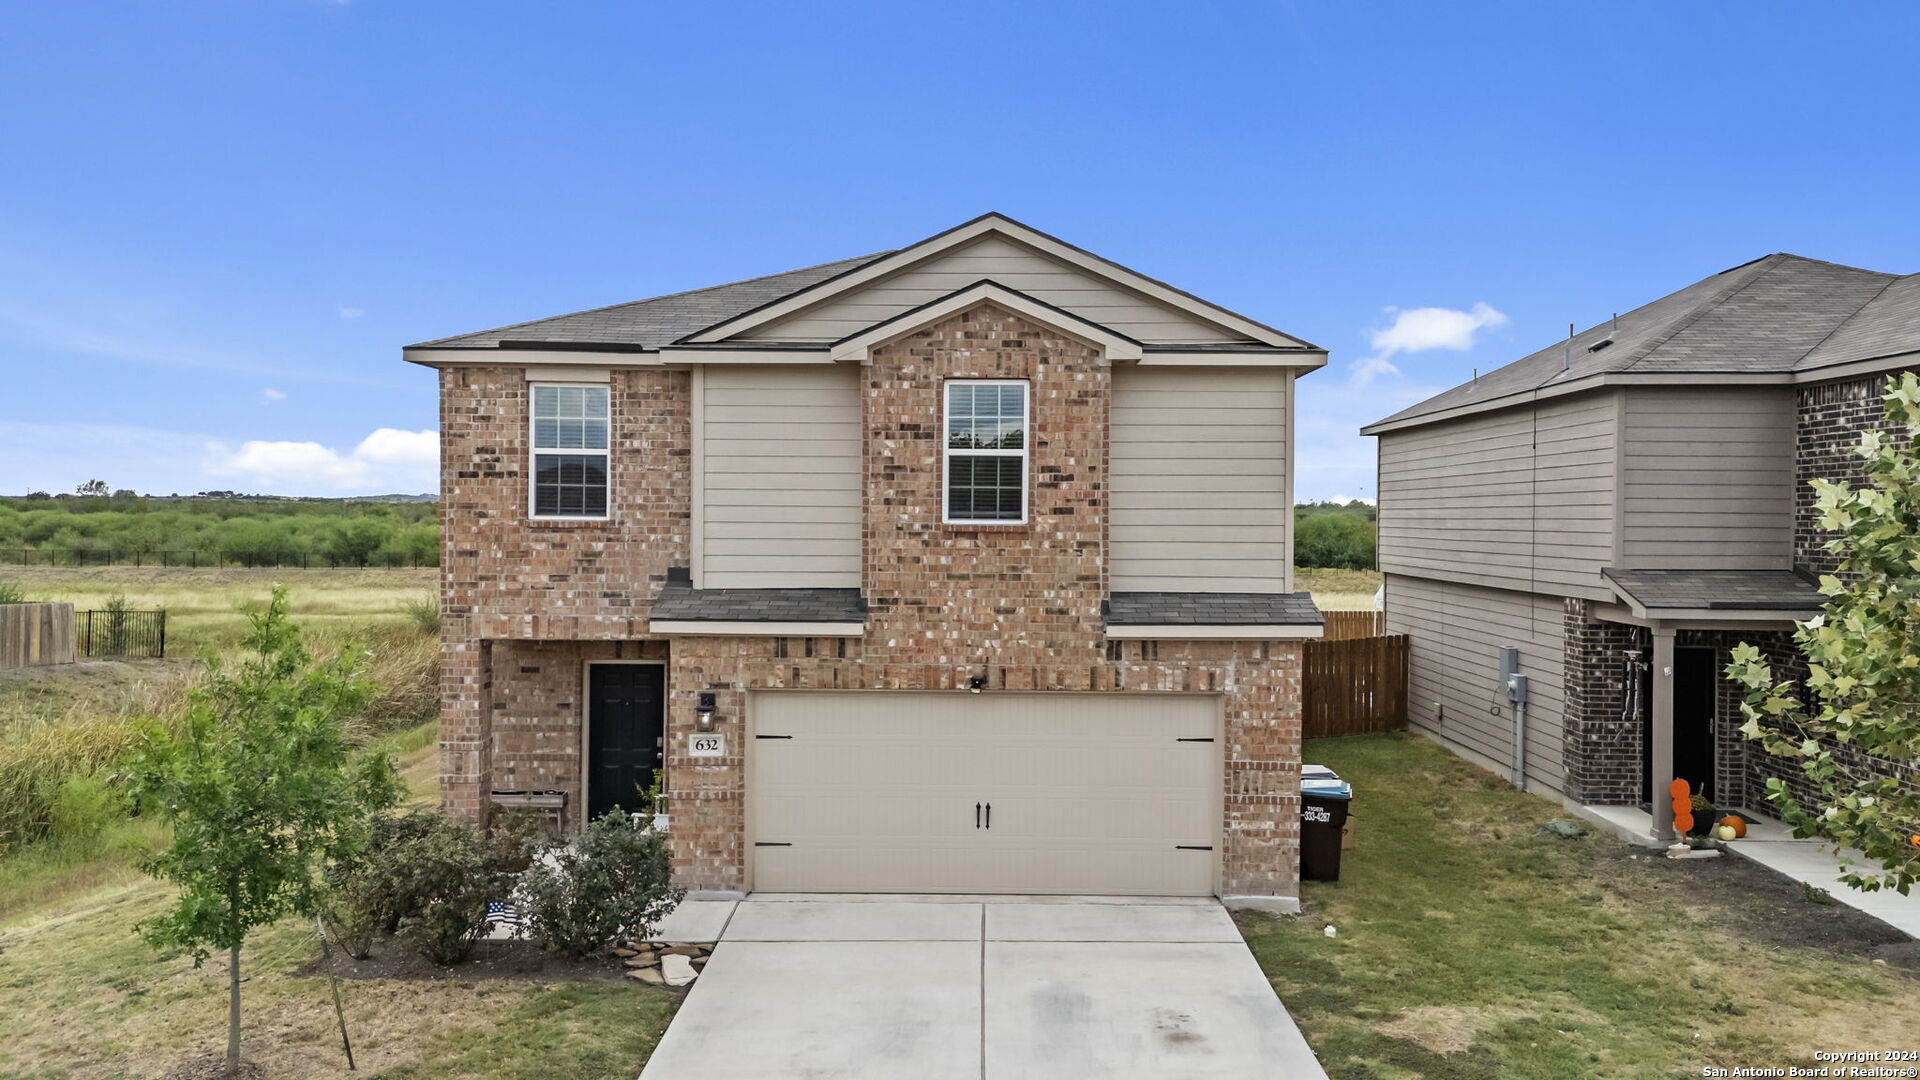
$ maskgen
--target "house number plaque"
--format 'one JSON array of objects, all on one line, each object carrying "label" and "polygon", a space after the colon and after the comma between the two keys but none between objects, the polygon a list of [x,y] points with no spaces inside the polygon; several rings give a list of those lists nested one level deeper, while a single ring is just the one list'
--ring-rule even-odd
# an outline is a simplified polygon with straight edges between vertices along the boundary
[{"label": "house number plaque", "polygon": [[725,735],[716,733],[696,733],[689,735],[688,753],[690,758],[718,758],[725,756]]}]

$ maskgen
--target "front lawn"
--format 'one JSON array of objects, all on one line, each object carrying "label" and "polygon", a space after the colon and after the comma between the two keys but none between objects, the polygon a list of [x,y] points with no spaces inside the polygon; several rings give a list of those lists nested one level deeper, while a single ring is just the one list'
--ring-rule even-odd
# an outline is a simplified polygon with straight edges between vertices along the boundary
[{"label": "front lawn", "polygon": [[1341,883],[1304,883],[1302,918],[1242,917],[1249,944],[1335,1080],[1698,1077],[1703,1067],[1811,1065],[1814,1051],[1920,1048],[1920,946],[1844,905],[1817,904],[1796,884],[1737,857],[1677,863],[1601,834],[1566,840],[1539,833],[1540,823],[1567,816],[1556,804],[1511,790],[1504,782],[1416,736],[1398,734],[1308,742],[1305,760],[1331,766],[1355,783],[1356,846],[1346,852]]}]

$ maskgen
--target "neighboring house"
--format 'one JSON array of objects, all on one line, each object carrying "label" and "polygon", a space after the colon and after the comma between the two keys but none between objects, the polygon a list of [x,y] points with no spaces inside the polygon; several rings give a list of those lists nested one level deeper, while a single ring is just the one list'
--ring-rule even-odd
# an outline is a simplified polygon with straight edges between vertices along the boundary
[{"label": "neighboring house", "polygon": [[[1779,253],[1727,270],[1363,428],[1379,438],[1379,543],[1388,631],[1411,634],[1410,722],[1464,756],[1577,806],[1647,807],[1653,815],[1605,814],[1644,830],[1669,823],[1666,791],[1676,774],[1721,806],[1763,808],[1767,775],[1803,785],[1797,766],[1774,760],[1738,735],[1740,689],[1720,674],[1733,644],[1752,641],[1793,672],[1792,621],[1814,615],[1821,602],[1812,575],[1836,566],[1812,508],[1811,479],[1860,479],[1852,451],[1862,431],[1879,424],[1886,373],[1920,365],[1920,275],[1898,276]],[[1501,675],[1501,650],[1510,646],[1529,685],[1521,729]]]},{"label": "neighboring house", "polygon": [[1294,379],[1326,362],[1323,350],[1002,217],[990,214],[897,251],[424,343],[404,355],[441,372],[443,495],[443,798],[451,810],[482,817],[502,790],[564,791],[569,826],[663,784],[677,879],[692,890],[1211,894],[1286,909],[1296,897],[1301,639],[1319,636],[1322,618],[1291,580]]}]

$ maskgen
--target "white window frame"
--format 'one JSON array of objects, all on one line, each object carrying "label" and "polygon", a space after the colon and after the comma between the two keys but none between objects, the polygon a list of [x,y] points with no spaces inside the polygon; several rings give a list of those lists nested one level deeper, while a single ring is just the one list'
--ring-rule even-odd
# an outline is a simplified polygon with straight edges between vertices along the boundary
[{"label": "white window frame", "polygon": [[[530,520],[590,522],[610,520],[614,497],[611,464],[611,449],[613,444],[612,401],[611,385],[606,384],[589,384],[607,391],[607,447],[603,449],[540,447],[537,440],[537,410],[535,402],[537,391],[543,388],[559,389],[578,388],[588,384],[565,382],[535,382],[528,384],[526,401],[528,439],[527,474],[527,507]],[[607,481],[606,512],[599,515],[539,514],[537,492],[538,482],[537,459],[543,453],[551,455],[601,456],[604,462],[603,471]]]},{"label": "white window frame", "polygon": [[[1032,420],[1032,389],[1030,381],[1021,379],[950,379],[943,382],[939,432],[942,465],[939,496],[942,524],[987,527],[997,526],[1008,527],[1028,524],[1032,513],[1031,502],[1029,453],[1033,441]],[[952,388],[959,385],[976,386],[1017,386],[1021,388],[1023,444],[1018,450],[998,449],[955,449],[950,446],[950,422],[952,410]],[[965,457],[1017,457],[1021,464],[1021,513],[1017,519],[999,518],[955,518],[950,515],[950,464],[955,455]]]}]

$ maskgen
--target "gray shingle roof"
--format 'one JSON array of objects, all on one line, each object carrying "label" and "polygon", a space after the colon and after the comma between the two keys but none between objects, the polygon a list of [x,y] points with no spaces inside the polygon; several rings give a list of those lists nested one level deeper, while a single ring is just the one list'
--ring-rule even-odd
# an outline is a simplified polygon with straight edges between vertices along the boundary
[{"label": "gray shingle roof", "polygon": [[857,588],[694,589],[689,582],[671,575],[652,607],[650,619],[675,621],[864,623],[867,607]]},{"label": "gray shingle roof", "polygon": [[1570,348],[1559,342],[1376,422],[1388,424],[1553,387],[1592,376],[1612,374],[1791,373],[1824,342],[1840,337],[1846,323],[1899,279],[1895,275],[1777,253],[1717,274],[1577,334]]},{"label": "gray shingle roof", "polygon": [[1652,609],[1818,611],[1824,599],[1815,586],[1793,571],[1697,570],[1607,570],[1605,576],[1643,608]]},{"label": "gray shingle roof", "polygon": [[1325,620],[1308,594],[1125,592],[1114,592],[1104,606],[1106,624],[1110,626],[1148,625],[1321,625]]},{"label": "gray shingle roof", "polygon": [[504,341],[564,344],[620,345],[655,348],[780,299],[892,253],[882,252],[776,274],[573,313],[419,343],[410,348],[496,347]]},{"label": "gray shingle roof", "polygon": [[1834,333],[1805,357],[1797,367],[1801,372],[1832,365],[1920,351],[1920,274],[1912,274],[1895,280]]}]

